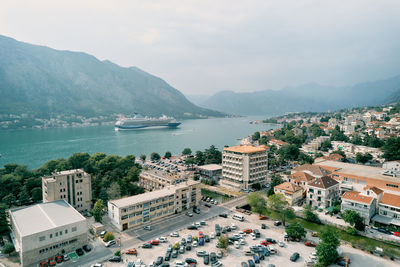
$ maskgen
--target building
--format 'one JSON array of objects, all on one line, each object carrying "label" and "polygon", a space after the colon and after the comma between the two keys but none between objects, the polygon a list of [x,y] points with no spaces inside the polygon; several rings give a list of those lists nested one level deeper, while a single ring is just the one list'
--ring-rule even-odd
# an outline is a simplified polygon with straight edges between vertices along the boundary
[{"label": "building", "polygon": [[389,175],[385,175],[384,169],[378,167],[374,167],[356,164],[325,160],[321,160],[317,159],[313,165],[319,166],[324,168],[328,168],[332,170],[331,177],[340,182],[340,188],[341,192],[350,191],[356,191],[361,192],[365,186],[372,187],[376,187],[387,192],[400,195],[400,182],[399,178]]},{"label": "building", "polygon": [[307,202],[305,202],[315,208],[320,208],[324,209],[329,207],[333,205],[335,201],[339,199],[339,183],[335,180],[328,176],[324,176],[308,184],[307,189]]},{"label": "building", "polygon": [[209,164],[207,165],[198,166],[197,168],[197,171],[201,179],[205,179],[214,180],[217,182],[222,178],[222,166],[218,164]]},{"label": "building", "polygon": [[267,178],[268,166],[268,157],[266,148],[262,146],[258,147],[246,145],[238,145],[240,146],[226,147],[222,153],[222,178],[220,182],[221,185],[227,188],[235,190],[250,189],[252,185],[257,183],[264,184]]},{"label": "building", "polygon": [[316,178],[308,173],[302,171],[298,171],[294,173],[293,173],[288,177],[288,181],[304,188],[305,189],[309,183],[315,180]]},{"label": "building", "polygon": [[303,164],[305,165],[301,165],[293,169],[294,172],[298,172],[299,171],[304,172],[317,178],[320,178],[324,176],[330,175],[330,171],[320,166],[308,164]]},{"label": "building", "polygon": [[364,218],[364,223],[369,224],[372,218],[376,213],[378,209],[378,202],[380,201],[383,194],[383,191],[375,187],[367,189],[365,193],[361,193],[356,191],[351,191],[345,192],[342,196],[341,210],[343,211],[348,210],[352,210],[358,212],[360,216]]},{"label": "building", "polygon": [[57,255],[63,255],[87,244],[88,238],[88,227],[86,219],[75,209],[63,199],[10,210],[9,212],[12,232],[14,237],[16,251],[19,253],[22,266],[36,265],[41,261],[47,261],[48,258]]},{"label": "building", "polygon": [[149,191],[161,189],[167,186],[178,184],[187,180],[187,177],[174,173],[170,173],[163,171],[156,170],[152,170],[148,169],[150,170],[144,170],[140,173],[139,178],[139,185],[145,189],[145,190]]},{"label": "building", "polygon": [[148,224],[153,221],[191,208],[198,205],[201,198],[201,189],[200,182],[191,180],[175,185],[167,186],[162,189],[129,197],[108,201],[108,215],[110,218],[112,223],[120,230],[126,230],[130,228],[145,224]]},{"label": "building", "polygon": [[380,202],[379,202],[378,206],[379,214],[375,215],[372,219],[372,221],[377,222],[388,225],[400,226],[400,195],[393,194],[385,192],[384,192]]},{"label": "building", "polygon": [[54,172],[52,175],[48,176],[42,177],[43,202],[49,202],[62,199],[66,201],[70,204],[77,210],[81,212],[86,211],[90,211],[92,202],[91,185],[91,178],[89,174],[85,172],[81,169],[73,169],[75,170],[70,170],[58,172]]},{"label": "building", "polygon": [[285,198],[287,202],[291,205],[295,204],[302,200],[303,196],[303,188],[293,183],[288,182],[284,182],[284,183],[278,185],[274,187],[274,190],[275,194],[282,194]]},{"label": "building", "polygon": [[396,177],[400,177],[400,160],[397,160],[393,161],[388,161],[384,163],[383,164],[382,168],[383,170],[383,174],[388,175],[390,175]]}]

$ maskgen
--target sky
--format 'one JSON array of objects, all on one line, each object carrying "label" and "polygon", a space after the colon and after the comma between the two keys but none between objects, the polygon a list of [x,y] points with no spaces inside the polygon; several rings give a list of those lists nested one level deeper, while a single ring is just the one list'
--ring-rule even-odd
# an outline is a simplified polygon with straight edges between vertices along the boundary
[{"label": "sky", "polygon": [[400,0],[260,0],[237,1],[233,0],[165,0],[161,1],[143,0],[139,1],[133,0],[67,0],[0,0],[0,34],[30,43],[43,45],[62,50],[82,51],[93,55],[102,60],[107,59],[122,66],[135,66],[163,79],[186,95],[210,95],[219,91],[230,90],[241,92],[281,88],[314,82],[326,85],[340,86],[388,78],[400,74]]}]

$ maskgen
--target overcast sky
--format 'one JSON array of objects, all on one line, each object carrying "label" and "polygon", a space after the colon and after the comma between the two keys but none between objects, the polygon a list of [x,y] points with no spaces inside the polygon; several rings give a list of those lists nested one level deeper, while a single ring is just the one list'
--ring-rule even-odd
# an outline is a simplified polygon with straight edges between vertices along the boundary
[{"label": "overcast sky", "polygon": [[262,0],[258,1],[210,0],[189,1],[185,0],[142,1],[128,0],[124,1],[114,0],[70,0],[64,1],[56,0],[0,0],[0,33],[18,40],[64,50],[83,51],[102,59],[108,59],[122,66],[135,66],[162,78],[185,94],[211,94],[221,90],[250,91],[269,89],[279,89],[283,87],[313,82],[329,85],[345,85],[386,78],[400,74],[400,0],[333,0]]}]

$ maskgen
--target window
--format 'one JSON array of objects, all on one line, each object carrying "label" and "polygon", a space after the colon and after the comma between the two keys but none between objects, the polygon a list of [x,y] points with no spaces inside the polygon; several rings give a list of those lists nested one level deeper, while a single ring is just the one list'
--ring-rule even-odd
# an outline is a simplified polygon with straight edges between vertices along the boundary
[{"label": "window", "polygon": [[45,236],[41,236],[40,238],[39,236],[39,241],[44,241],[45,240]]},{"label": "window", "polygon": [[56,238],[58,236],[58,232],[56,232],[55,234]]},{"label": "window", "polygon": [[52,234],[50,234],[49,237],[52,238]]},{"label": "window", "polygon": [[72,227],[71,231],[73,232],[77,231],[77,227]]},{"label": "window", "polygon": [[67,228],[65,231],[65,234],[69,233],[68,232]]}]

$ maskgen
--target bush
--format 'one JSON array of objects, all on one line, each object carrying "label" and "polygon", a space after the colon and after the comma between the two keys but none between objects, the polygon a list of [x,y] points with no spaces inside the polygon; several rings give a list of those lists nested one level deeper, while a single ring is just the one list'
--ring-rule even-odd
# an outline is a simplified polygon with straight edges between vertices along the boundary
[{"label": "bush", "polygon": [[346,230],[347,233],[353,235],[357,235],[357,230],[355,228],[351,227],[347,227]]},{"label": "bush", "polygon": [[6,244],[3,248],[3,253],[10,255],[11,253],[15,251],[15,248],[12,243],[10,243]]},{"label": "bush", "polygon": [[180,244],[181,243],[177,242],[173,245],[173,249],[175,250],[179,250]]},{"label": "bush", "polygon": [[106,242],[110,241],[115,239],[114,234],[111,232],[107,232],[104,237],[103,241]]},{"label": "bush", "polygon": [[122,251],[118,250],[113,254],[116,256],[121,256],[121,252]]}]

